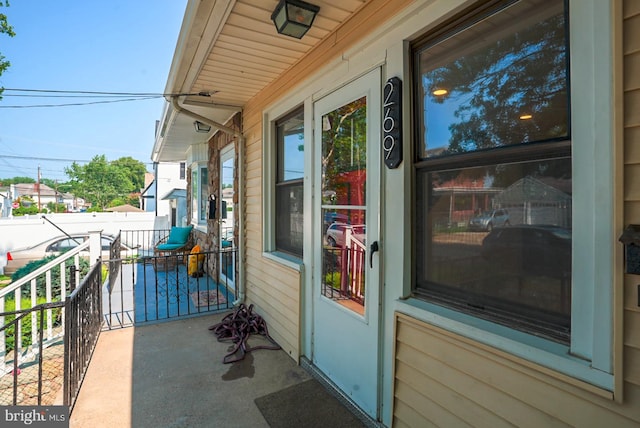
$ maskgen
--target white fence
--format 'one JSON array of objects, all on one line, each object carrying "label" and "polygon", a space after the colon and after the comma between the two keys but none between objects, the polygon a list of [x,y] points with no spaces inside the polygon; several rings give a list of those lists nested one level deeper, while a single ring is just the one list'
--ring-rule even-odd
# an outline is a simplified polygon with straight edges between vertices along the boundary
[{"label": "white fence", "polygon": [[67,233],[88,233],[92,231],[101,231],[103,235],[117,235],[120,230],[128,230],[168,229],[169,225],[167,217],[156,217],[154,212],[125,213],[121,212],[106,212],[102,213],[76,213],[54,214],[42,214],[9,218],[0,218],[0,273],[2,272],[6,259],[5,254],[9,251],[34,245],[53,237],[65,235],[48,221],[49,220]]}]

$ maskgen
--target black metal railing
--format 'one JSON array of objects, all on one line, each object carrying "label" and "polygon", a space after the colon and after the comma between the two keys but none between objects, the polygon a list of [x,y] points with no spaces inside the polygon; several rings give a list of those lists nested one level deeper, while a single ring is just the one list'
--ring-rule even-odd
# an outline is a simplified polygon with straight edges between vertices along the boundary
[{"label": "black metal railing", "polygon": [[121,256],[121,233],[119,233],[112,242],[109,249],[108,273],[109,281],[109,290],[115,285],[115,279],[118,275],[120,271],[122,263]]},{"label": "black metal railing", "polygon": [[131,253],[131,257],[127,258],[134,259],[149,256],[153,256],[155,246],[169,235],[170,229],[150,229],[146,230],[122,230],[119,235],[121,242],[121,246],[127,249],[127,251]]},{"label": "black metal railing", "polygon": [[[59,321],[59,315],[64,304],[63,302],[41,304],[28,309],[1,313],[6,323],[0,327],[0,334],[4,336],[10,350],[5,357],[5,372],[0,378],[0,405],[52,405],[57,394],[63,385],[63,379],[60,375],[63,371],[63,365],[62,338],[57,342],[45,339],[45,320],[51,311],[55,314],[56,321]],[[34,330],[36,334],[20,334],[20,330]]]},{"label": "black metal railing", "polygon": [[[214,251],[202,251],[194,255],[187,251],[173,254],[155,254],[152,248],[147,249],[140,245],[140,257],[110,261],[121,264],[117,277],[110,277],[108,291],[105,295],[105,328],[109,329],[126,327],[138,324],[164,320],[229,309],[236,298],[237,249],[231,247]],[[153,233],[156,238],[162,239],[161,234]],[[146,236],[136,232],[134,236]]]},{"label": "black metal railing", "polygon": [[[110,260],[104,261],[107,267],[103,273],[103,262],[93,265],[78,287],[73,283],[69,288],[70,295],[62,297],[63,301],[44,303],[32,308],[0,313],[0,318],[6,322],[0,328],[0,334],[5,336],[7,342],[15,342],[15,346],[6,348],[0,379],[0,405],[52,405],[62,389],[63,404],[73,408],[101,330],[231,309],[236,297],[236,284],[238,270],[237,249],[231,247],[220,250],[166,255],[155,255],[152,243],[159,241],[169,234],[167,230],[125,232],[116,240]],[[109,271],[109,281],[105,283],[103,275]]]},{"label": "black metal railing", "polygon": [[98,263],[94,265],[91,271],[84,279],[78,288],[74,290],[64,303],[64,326],[65,330],[64,351],[64,404],[73,408],[83,379],[87,369],[101,330],[103,321],[102,300],[102,265]]},{"label": "black metal railing", "polygon": [[[0,405],[53,405],[60,391],[63,390],[63,404],[72,408],[74,404],[102,327],[102,273],[101,264],[96,263],[79,286],[63,301],[44,303],[28,309],[0,313],[6,323],[0,327],[0,334],[5,335],[5,341],[11,345],[9,353],[5,356],[6,372],[0,378]],[[64,333],[51,339],[52,333],[45,323],[52,321],[54,330],[61,329]],[[25,328],[35,332],[34,334],[22,334]],[[32,359],[27,359],[21,354],[32,355]]]}]

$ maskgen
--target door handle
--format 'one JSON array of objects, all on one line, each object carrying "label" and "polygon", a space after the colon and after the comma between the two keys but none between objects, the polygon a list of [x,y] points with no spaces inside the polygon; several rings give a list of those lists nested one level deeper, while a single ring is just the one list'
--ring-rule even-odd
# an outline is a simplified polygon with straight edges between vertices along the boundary
[{"label": "door handle", "polygon": [[373,254],[378,251],[379,251],[379,246],[377,241],[374,241],[374,242],[370,244],[370,267],[373,268]]}]

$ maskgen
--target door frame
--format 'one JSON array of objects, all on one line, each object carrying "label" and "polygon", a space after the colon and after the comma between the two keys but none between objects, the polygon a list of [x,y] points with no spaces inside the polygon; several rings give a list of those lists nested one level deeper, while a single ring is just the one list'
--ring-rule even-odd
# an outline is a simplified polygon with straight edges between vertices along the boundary
[{"label": "door frame", "polygon": [[[224,273],[224,261],[229,255],[222,252],[223,248],[223,221],[229,221],[222,218],[227,215],[225,211],[223,215],[223,209],[226,208],[223,202],[224,169],[223,167],[224,163],[230,160],[233,162],[233,173],[231,179],[232,186],[234,193],[238,191],[236,187],[236,174],[237,164],[235,144],[230,144],[219,150],[219,167],[220,167],[218,188],[219,194],[218,208],[219,212],[218,219],[218,226],[219,240],[218,244],[219,256],[218,258],[220,279],[235,293],[236,289],[237,270],[236,267],[236,252],[231,253],[231,262],[233,269],[233,278],[228,278]],[[235,224],[237,212],[233,208],[233,216],[230,220],[232,232],[234,236],[232,243],[232,248],[237,248],[237,243],[235,242],[239,237],[235,230]]]},{"label": "door frame", "polygon": [[[374,241],[381,242],[381,217],[382,195],[380,191],[382,179],[381,132],[382,102],[382,67],[376,67],[337,87],[310,102],[310,119],[314,137],[312,147],[312,177],[309,189],[311,196],[313,231],[311,238],[311,275],[307,276],[304,289],[305,307],[311,308],[311,314],[305,316],[305,330],[310,336],[309,357],[310,363],[314,366],[318,352],[316,344],[318,305],[321,299],[328,299],[321,295],[320,282],[322,259],[323,226],[322,201],[318,194],[321,190],[319,165],[322,147],[321,135],[316,132],[316,123],[317,103],[344,90],[351,91],[350,86],[358,88],[359,81],[367,89],[358,93],[367,96],[367,174],[366,195],[367,252],[365,257],[367,282],[365,304],[365,312],[363,316],[344,308],[345,316],[367,325],[374,339],[374,348],[367,353],[367,358],[375,358],[375,403],[371,403],[374,408],[362,409],[368,416],[378,420],[381,416],[382,396],[382,354],[380,348],[382,341],[381,332],[383,321],[382,302],[383,294],[382,258],[379,252],[373,258],[373,269],[369,265],[370,250],[368,245]],[[349,398],[348,392],[343,390],[328,376],[322,372],[320,367],[314,367],[315,371],[335,386],[345,397]],[[344,96],[345,103],[353,102],[348,92]],[[352,399],[356,405],[361,404]]]}]

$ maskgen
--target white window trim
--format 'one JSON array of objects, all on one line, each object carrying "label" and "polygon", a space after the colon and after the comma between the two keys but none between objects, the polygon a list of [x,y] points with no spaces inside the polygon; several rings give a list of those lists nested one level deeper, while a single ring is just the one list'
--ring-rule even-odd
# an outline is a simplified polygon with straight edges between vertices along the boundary
[{"label": "white window trim", "polygon": [[[302,259],[276,250],[275,237],[275,215],[276,211],[275,200],[275,185],[277,177],[277,142],[276,121],[302,106],[304,111],[304,137],[305,145],[312,141],[312,119],[311,100],[292,97],[287,97],[280,103],[267,110],[263,114],[263,202],[263,256],[269,259],[299,271],[303,263]],[[305,146],[303,186],[304,190],[304,207],[305,213],[310,213],[310,197],[308,187],[312,162],[312,151]],[[308,222],[305,217],[304,226],[304,236],[309,237]],[[303,247],[303,253],[307,255],[309,251],[306,247],[309,240],[305,237]]]},{"label": "white window trim", "polygon": [[[622,184],[620,170],[622,166],[615,155],[618,150],[614,124],[616,99],[614,76],[614,29],[613,4],[599,0],[572,0],[569,7],[571,87],[571,112],[573,179],[572,333],[570,346],[565,346],[456,311],[413,298],[398,301],[396,307],[401,312],[553,370],[606,391],[615,392],[614,363],[617,353],[623,351],[614,347],[614,310],[615,270],[616,225],[621,224],[621,210],[615,206],[616,188]],[[613,394],[603,393],[608,397],[613,398]]]},{"label": "white window trim", "polygon": [[[220,150],[219,159],[219,165],[220,171],[218,183],[214,183],[214,186],[217,186],[219,194],[219,200],[216,201],[217,209],[221,211],[216,216],[221,229],[223,222],[227,222],[222,218],[223,214],[222,212],[223,178],[224,177],[223,164],[229,160],[233,161],[234,174],[237,169],[236,149],[234,144],[229,144]],[[235,223],[236,210],[232,203],[233,222]],[[235,182],[232,182],[234,192],[237,191]],[[220,239],[220,245],[222,245],[222,239]],[[231,227],[235,227],[233,223]]]},{"label": "white window trim", "polygon": [[191,188],[191,197],[193,198],[193,183],[194,171],[197,173],[195,174],[198,186],[197,201],[196,199],[197,210],[193,210],[193,199],[191,204],[191,224],[198,230],[206,233],[207,229],[207,220],[206,203],[205,206],[204,220],[200,220],[201,214],[201,200],[202,191],[201,187],[202,183],[200,182],[203,169],[208,169],[207,162],[196,162],[191,164],[191,175],[192,179]]}]

